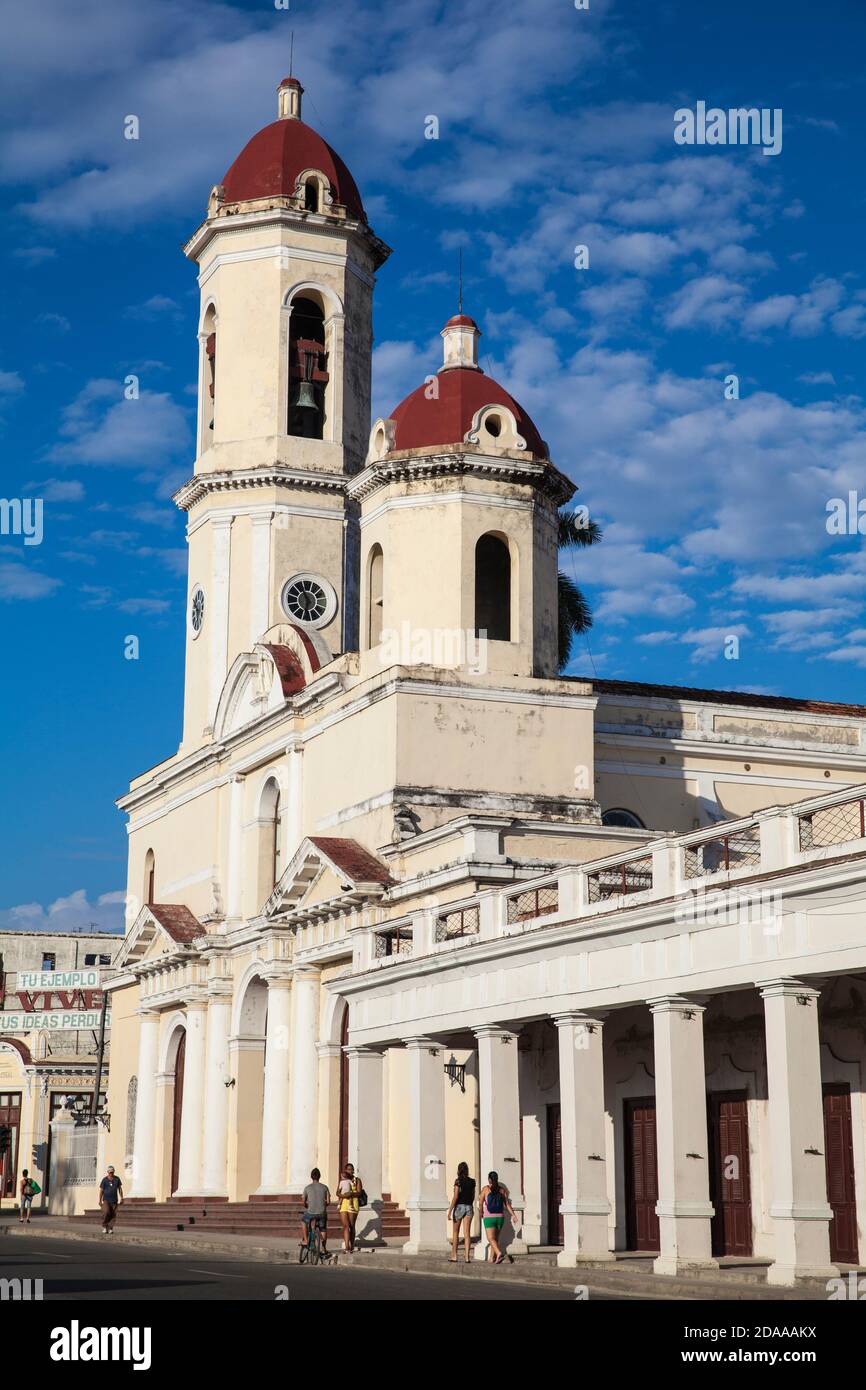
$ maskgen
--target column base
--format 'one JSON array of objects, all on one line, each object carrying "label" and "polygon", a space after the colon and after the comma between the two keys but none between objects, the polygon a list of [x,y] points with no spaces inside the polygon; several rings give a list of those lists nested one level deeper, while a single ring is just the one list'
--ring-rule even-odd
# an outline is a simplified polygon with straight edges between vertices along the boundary
[{"label": "column base", "polygon": [[587,1252],[579,1250],[563,1249],[558,1252],[556,1263],[559,1268],[570,1268],[607,1263],[615,1259],[614,1253],[608,1250],[603,1252]]},{"label": "column base", "polygon": [[[523,1239],[514,1239],[510,1243],[500,1242],[500,1247],[504,1254],[523,1255],[528,1253],[529,1247]],[[490,1248],[482,1232],[473,1249],[473,1259],[482,1262],[487,1261]]]},{"label": "column base", "polygon": [[428,1254],[443,1255],[451,1248],[443,1237],[442,1241],[426,1240],[422,1239],[417,1241],[409,1240],[402,1245],[402,1253],[409,1255],[421,1255]]},{"label": "column base", "polygon": [[720,1268],[717,1259],[691,1259],[679,1257],[672,1255],[663,1255],[656,1258],[653,1262],[653,1270],[654,1274],[666,1276],[679,1276],[702,1271],[715,1271]]},{"label": "column base", "polygon": [[212,1198],[228,1199],[228,1193],[226,1188],[205,1188],[198,1194],[204,1198]]},{"label": "column base", "polygon": [[831,1265],[824,1266],[788,1265],[775,1262],[768,1268],[766,1278],[768,1284],[774,1286],[794,1286],[798,1281],[811,1279],[824,1281],[840,1277],[839,1269]]},{"label": "column base", "polygon": [[261,1185],[254,1192],[250,1194],[250,1197],[289,1197],[298,1195],[297,1190],[287,1186],[267,1186]]}]

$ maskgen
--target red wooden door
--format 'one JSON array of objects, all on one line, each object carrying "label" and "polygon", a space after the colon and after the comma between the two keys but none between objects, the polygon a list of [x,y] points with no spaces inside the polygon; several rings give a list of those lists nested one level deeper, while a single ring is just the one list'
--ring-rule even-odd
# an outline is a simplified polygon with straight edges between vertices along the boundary
[{"label": "red wooden door", "polygon": [[182,1123],[183,1085],[184,1075],[185,1051],[186,1032],[181,1035],[176,1056],[175,1067],[173,1118],[172,1153],[171,1172],[171,1193],[175,1192],[179,1184],[179,1166]]},{"label": "red wooden door", "polygon": [[626,1222],[628,1249],[657,1251],[659,1247],[659,1224],[655,1208],[658,1196],[655,1099],[651,1097],[625,1101]]},{"label": "red wooden door", "polygon": [[825,1145],[828,1201],[834,1214],[830,1226],[830,1255],[834,1262],[859,1264],[859,1256],[855,1194],[850,1088],[847,1083],[828,1083],[823,1086]]},{"label": "red wooden door", "polygon": [[745,1092],[716,1092],[708,1097],[711,1197],[715,1210],[712,1226],[712,1255],[752,1256],[752,1219],[750,1197],[750,1179],[747,1101]]},{"label": "red wooden door", "polygon": [[561,1138],[561,1106],[557,1103],[547,1105],[547,1194],[548,1198],[547,1233],[548,1243],[562,1245],[564,1241],[564,1227],[563,1218],[559,1208],[563,1195],[562,1149]]},{"label": "red wooden door", "polygon": [[345,1050],[348,1043],[349,1025],[349,1010],[346,1004],[341,1029],[340,1072],[340,1106],[339,1129],[339,1168],[341,1177],[349,1156],[349,1060]]}]

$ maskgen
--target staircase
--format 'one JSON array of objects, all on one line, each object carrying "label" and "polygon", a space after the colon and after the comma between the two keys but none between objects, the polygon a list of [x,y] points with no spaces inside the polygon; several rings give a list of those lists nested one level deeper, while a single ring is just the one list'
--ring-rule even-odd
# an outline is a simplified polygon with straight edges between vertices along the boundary
[{"label": "staircase", "polygon": [[[140,1198],[128,1198],[118,1208],[116,1226],[155,1230],[183,1231],[188,1229],[211,1234],[239,1234],[253,1236],[299,1236],[303,1203],[300,1195],[287,1194],[279,1197],[252,1196],[247,1202],[230,1202],[224,1198],[172,1198],[163,1202]],[[356,1231],[358,1242],[365,1245],[401,1244],[409,1238],[409,1218],[386,1193],[381,1201],[359,1213]],[[332,1205],[328,1211],[329,1241],[338,1240],[341,1228],[336,1206]],[[94,1209],[69,1218],[72,1223],[94,1225],[101,1221],[100,1210]]]}]

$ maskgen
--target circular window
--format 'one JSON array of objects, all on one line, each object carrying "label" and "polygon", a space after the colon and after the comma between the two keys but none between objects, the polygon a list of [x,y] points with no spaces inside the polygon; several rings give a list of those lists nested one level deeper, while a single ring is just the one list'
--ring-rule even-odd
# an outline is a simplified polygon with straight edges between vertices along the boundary
[{"label": "circular window", "polygon": [[198,584],[193,590],[190,601],[189,620],[194,638],[198,637],[202,629],[205,610],[205,595],[202,587]]},{"label": "circular window", "polygon": [[326,579],[313,574],[303,573],[294,576],[284,584],[281,595],[282,609],[291,620],[309,627],[320,628],[331,622],[336,612],[337,604],[336,592]]}]

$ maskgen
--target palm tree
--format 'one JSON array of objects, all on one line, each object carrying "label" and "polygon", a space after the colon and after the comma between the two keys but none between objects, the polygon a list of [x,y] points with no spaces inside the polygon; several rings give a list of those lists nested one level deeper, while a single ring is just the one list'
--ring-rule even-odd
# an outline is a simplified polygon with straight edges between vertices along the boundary
[{"label": "palm tree", "polygon": [[[565,667],[570,657],[573,637],[589,629],[593,622],[591,609],[585,596],[577,585],[566,573],[558,572],[558,650],[560,671]],[[571,512],[559,512],[558,543],[560,549],[594,544],[602,540],[602,532],[597,522],[587,519],[584,509],[578,508]]]}]

